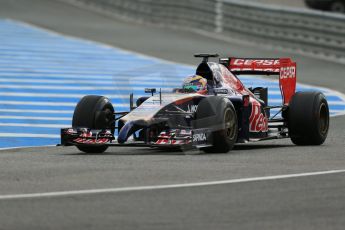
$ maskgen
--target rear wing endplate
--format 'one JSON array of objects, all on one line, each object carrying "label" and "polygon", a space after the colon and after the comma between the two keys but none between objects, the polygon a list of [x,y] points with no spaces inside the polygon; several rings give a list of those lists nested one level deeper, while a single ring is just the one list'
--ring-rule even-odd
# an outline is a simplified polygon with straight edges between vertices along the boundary
[{"label": "rear wing endplate", "polygon": [[294,62],[289,58],[235,58],[232,57],[228,58],[224,58],[220,59],[220,63],[224,65],[233,73],[237,75],[245,74],[248,75],[279,75],[279,85],[284,105],[287,105],[294,94],[296,89],[296,79],[297,75],[296,66],[296,62]]}]

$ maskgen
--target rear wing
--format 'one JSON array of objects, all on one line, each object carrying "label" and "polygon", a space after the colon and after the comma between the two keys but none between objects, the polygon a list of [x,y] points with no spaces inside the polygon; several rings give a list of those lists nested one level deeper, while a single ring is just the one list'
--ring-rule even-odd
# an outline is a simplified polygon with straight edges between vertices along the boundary
[{"label": "rear wing", "polygon": [[284,105],[287,105],[294,94],[296,89],[296,73],[297,75],[296,66],[296,62],[294,62],[289,58],[235,58],[232,57],[228,58],[224,58],[220,59],[220,63],[226,66],[230,71],[236,75],[246,74],[247,75],[279,75],[279,85]]}]

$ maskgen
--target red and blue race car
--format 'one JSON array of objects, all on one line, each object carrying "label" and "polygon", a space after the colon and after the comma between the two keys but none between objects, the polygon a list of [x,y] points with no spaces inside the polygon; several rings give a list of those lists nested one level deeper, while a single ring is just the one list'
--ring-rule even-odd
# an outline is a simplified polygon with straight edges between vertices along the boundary
[{"label": "red and blue race car", "polygon": [[[71,128],[65,128],[61,130],[61,146],[76,146],[79,150],[89,153],[102,153],[110,146],[142,146],[164,148],[179,148],[184,149],[197,148],[208,153],[215,152],[229,152],[236,143],[242,143],[283,138],[290,138],[295,145],[321,145],[326,139],[329,127],[329,110],[327,100],[321,92],[296,92],[296,63],[289,58],[222,58],[217,62],[210,62],[209,58],[219,57],[215,54],[199,54],[195,56],[203,59],[196,69],[195,75],[189,77],[183,82],[183,86],[168,93],[163,93],[154,89],[144,89],[152,96],[138,98],[135,108],[133,101],[133,94],[130,95],[130,112],[117,112],[107,97],[90,95],[81,98],[75,109]],[[275,75],[279,77],[279,84],[283,102],[278,106],[269,106],[268,101],[268,89],[264,87],[246,88],[239,79],[240,74],[251,75]],[[275,115],[271,116],[271,109],[280,110]]]}]

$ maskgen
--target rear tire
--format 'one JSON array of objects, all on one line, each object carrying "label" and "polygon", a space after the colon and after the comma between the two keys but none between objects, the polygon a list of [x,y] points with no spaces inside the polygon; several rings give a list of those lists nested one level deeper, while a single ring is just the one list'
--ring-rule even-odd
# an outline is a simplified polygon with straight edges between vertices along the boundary
[{"label": "rear tire", "polygon": [[[114,108],[110,102],[107,98],[102,96],[89,95],[82,98],[78,103],[75,109],[72,122],[72,128],[80,128],[103,129],[110,129],[114,135]],[[86,146],[77,146],[78,150],[88,153],[102,153],[109,147],[105,145],[90,146],[84,145]]]},{"label": "rear tire", "polygon": [[329,127],[329,110],[327,101],[324,95],[320,92],[297,92],[291,99],[289,104],[288,117],[288,124],[289,134],[292,142],[297,145],[319,145],[323,144],[327,136]]},{"label": "rear tire", "polygon": [[237,140],[238,130],[238,123],[237,118],[236,111],[233,105],[229,99],[222,97],[214,96],[203,99],[199,104],[195,116],[196,119],[194,128],[210,128],[215,129],[212,134],[212,146],[210,147],[201,148],[201,150],[207,153],[227,153],[232,149],[234,145]]}]

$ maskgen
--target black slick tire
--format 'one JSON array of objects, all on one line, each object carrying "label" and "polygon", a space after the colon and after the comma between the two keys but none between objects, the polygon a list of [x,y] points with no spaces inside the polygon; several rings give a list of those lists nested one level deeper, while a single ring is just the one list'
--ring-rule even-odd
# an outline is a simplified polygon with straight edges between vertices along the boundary
[{"label": "black slick tire", "polygon": [[329,127],[329,109],[327,101],[324,95],[320,92],[297,92],[291,99],[289,104],[288,115],[288,123],[289,135],[293,143],[297,145],[319,145],[323,144],[327,136]]},{"label": "black slick tire", "polygon": [[340,13],[345,13],[345,2],[343,1],[337,0],[333,2],[332,2],[330,6],[330,11]]},{"label": "black slick tire", "polygon": [[[106,97],[93,95],[89,95],[83,97],[78,103],[76,107],[73,115],[72,126],[74,128],[80,128],[103,129],[110,129],[114,134],[114,109],[110,101]],[[105,145],[100,145],[94,146],[86,145],[84,146],[77,146],[78,149],[86,153],[102,153],[109,147]]]},{"label": "black slick tire", "polygon": [[216,96],[212,96],[203,99],[199,104],[195,116],[194,128],[199,128],[212,129],[212,146],[203,148],[200,149],[207,153],[227,153],[232,149],[234,145],[237,140],[238,130],[238,123],[237,118],[236,111],[233,105],[229,99],[222,97]]}]

